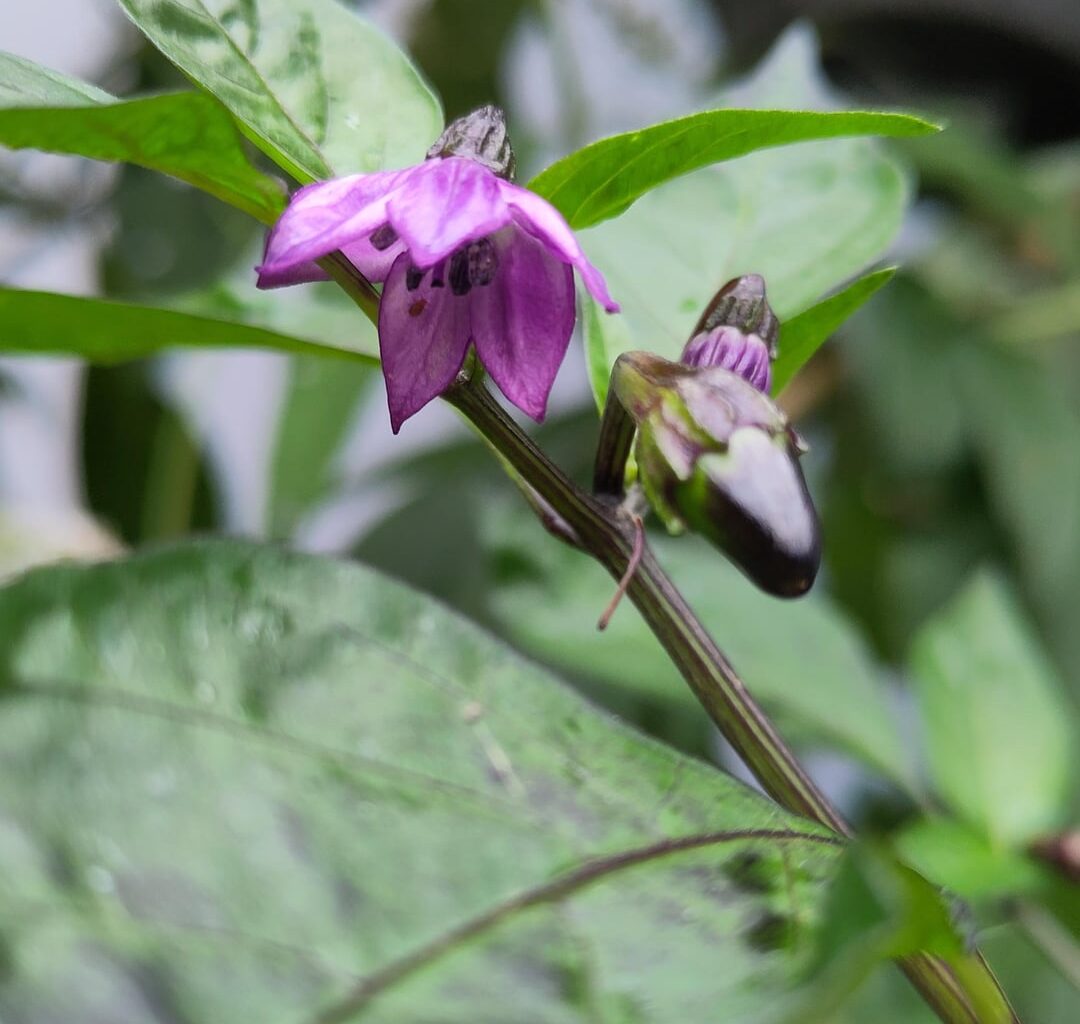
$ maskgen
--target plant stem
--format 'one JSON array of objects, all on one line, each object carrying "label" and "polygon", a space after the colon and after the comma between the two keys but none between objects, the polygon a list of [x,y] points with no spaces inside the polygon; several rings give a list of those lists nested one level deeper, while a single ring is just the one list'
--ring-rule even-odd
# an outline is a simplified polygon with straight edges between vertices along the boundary
[{"label": "plant stem", "polygon": [[[640,563],[626,591],[710,717],[766,791],[783,807],[813,820],[847,837],[852,834],[849,826],[806,773],[656,559],[646,543],[640,553]],[[573,531],[580,545],[618,579],[623,576],[633,553],[635,533],[632,517],[613,502],[587,494],[562,473],[504,411],[480,382],[465,374],[443,397],[460,411],[509,465]],[[926,954],[901,960],[902,970],[945,1024],[991,1024],[973,1010],[964,989],[947,964]],[[1018,1022],[1002,993],[992,1023]],[[996,994],[1001,992],[981,957],[975,959],[975,968]]]},{"label": "plant stem", "polygon": [[[764,790],[780,804],[843,835],[850,835],[850,829],[806,774],[646,545],[641,553],[640,564],[629,583],[627,592],[706,710],[739,755],[756,774]],[[513,467],[575,532],[584,548],[618,579],[624,574],[635,544],[633,520],[613,504],[604,503],[583,492],[555,467],[482,387],[466,381],[445,395],[492,443]]]}]

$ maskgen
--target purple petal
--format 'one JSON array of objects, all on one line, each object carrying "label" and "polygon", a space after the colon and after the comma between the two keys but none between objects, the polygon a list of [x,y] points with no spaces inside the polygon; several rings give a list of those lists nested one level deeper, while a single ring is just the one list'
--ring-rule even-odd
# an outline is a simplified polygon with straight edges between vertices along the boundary
[{"label": "purple petal", "polygon": [[602,274],[587,260],[572,230],[559,212],[544,199],[524,188],[496,179],[504,199],[513,212],[515,221],[533,235],[545,243],[551,251],[563,261],[577,268],[589,292],[611,313],[618,312],[620,307],[611,297]]},{"label": "purple petal", "polygon": [[454,296],[449,287],[432,287],[433,274],[428,273],[414,291],[406,288],[406,276],[411,264],[410,254],[402,254],[395,262],[386,280],[379,308],[379,335],[383,374],[385,378],[392,429],[397,434],[402,423],[448,387],[463,364],[470,343],[469,304],[464,296]]},{"label": "purple petal", "polygon": [[522,411],[540,422],[544,416],[549,394],[572,334],[575,316],[573,269],[553,254],[543,242],[513,225],[493,237],[499,262],[495,278],[488,286],[474,286],[465,298],[469,304],[473,339],[481,362],[507,398]]},{"label": "purple petal", "polygon": [[406,182],[391,198],[387,206],[388,219],[411,253],[414,265],[429,268],[464,245],[493,233],[510,221],[510,213],[499,191],[499,179],[486,167],[465,158],[450,157],[428,161],[414,168]]},{"label": "purple petal", "polygon": [[[404,250],[404,244],[399,240],[383,251],[376,250],[367,236],[358,241],[344,246],[340,249],[353,265],[371,282],[384,282],[395,260]],[[308,282],[329,280],[330,276],[313,261],[287,265],[285,270],[267,269],[265,264],[258,269],[259,275],[256,286],[262,289],[270,289]]]},{"label": "purple petal", "polygon": [[368,236],[359,241],[343,247],[342,252],[370,282],[385,282],[394,263],[405,250],[404,242],[398,240],[382,251],[377,250],[371,243]]},{"label": "purple petal", "polygon": [[313,262],[306,262],[287,266],[280,269],[274,268],[268,270],[265,263],[257,268],[258,275],[257,282],[257,287],[264,290],[317,281],[329,280],[329,275]]},{"label": "purple petal", "polygon": [[278,283],[290,283],[289,275],[300,274],[299,280],[310,280],[310,263],[333,252],[365,240],[369,234],[387,220],[386,209],[388,200],[396,188],[407,183],[415,168],[408,170],[356,175],[308,185],[295,193],[286,209],[270,233],[263,263],[259,268],[259,287],[274,287]]}]

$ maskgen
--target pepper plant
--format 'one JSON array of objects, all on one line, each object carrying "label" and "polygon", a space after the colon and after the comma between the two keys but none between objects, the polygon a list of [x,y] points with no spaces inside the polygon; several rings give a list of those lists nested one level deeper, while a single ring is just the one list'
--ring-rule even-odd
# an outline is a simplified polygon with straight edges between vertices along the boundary
[{"label": "pepper plant", "polygon": [[[538,521],[530,545],[564,545],[608,571],[615,600],[593,609],[604,625],[637,613],[761,791],[628,729],[436,602],[361,567],[238,542],[199,541],[90,568],[59,567],[29,574],[0,593],[2,656],[0,862],[4,864],[0,1009],[5,1019],[335,1021],[801,1021],[825,1019],[879,962],[893,959],[934,1013],[951,1024],[1018,1020],[977,947],[958,900],[877,844],[854,837],[667,572],[648,537],[665,532],[699,534],[765,591],[795,599],[813,585],[821,554],[820,524],[799,461],[805,446],[775,399],[826,338],[892,275],[888,268],[857,277],[878,256],[903,214],[903,180],[863,148],[847,164],[886,186],[880,207],[839,190],[852,237],[829,238],[838,197],[809,189],[805,216],[822,219],[821,245],[842,259],[795,262],[766,223],[748,237],[707,217],[719,180],[686,176],[721,163],[760,175],[746,159],[866,136],[929,136],[936,125],[903,113],[719,107],[591,142],[519,185],[507,120],[492,106],[444,124],[438,100],[392,41],[333,0],[120,0],[131,20],[192,84],[187,90],[121,99],[10,54],[0,57],[0,144],[137,164],[188,183],[262,222],[269,235],[251,290],[334,280],[354,304],[323,336],[316,316],[293,332],[251,316],[0,289],[0,326],[6,353],[71,353],[100,364],[136,359],[174,348],[255,347],[381,370],[393,431],[436,398],[455,407],[487,445]],[[577,323],[602,421],[592,487],[574,482],[497,398],[539,421]],[[685,245],[717,253],[674,283],[669,260]],[[1050,812],[1016,826],[1017,843],[1058,824]],[[643,245],[653,254],[644,283],[628,268]],[[922,655],[931,678],[943,655],[931,638]],[[862,739],[883,763],[895,753]]]}]

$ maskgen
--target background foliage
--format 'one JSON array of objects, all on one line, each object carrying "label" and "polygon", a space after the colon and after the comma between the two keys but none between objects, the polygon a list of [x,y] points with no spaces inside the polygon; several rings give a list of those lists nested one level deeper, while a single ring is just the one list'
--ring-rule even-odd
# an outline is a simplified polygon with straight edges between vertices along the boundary
[{"label": "background foliage", "polygon": [[[4,698],[0,712],[3,1016],[282,1020],[378,989],[366,1020],[422,1019],[452,998],[463,1019],[504,1019],[509,1004],[530,1020],[710,1020],[720,999],[733,1020],[927,1021],[929,1013],[880,959],[930,945],[960,957],[958,932],[974,933],[1027,1020],[1072,1022],[1080,999],[1080,897],[1029,848],[1075,820],[1080,584],[1080,153],[1069,125],[1051,129],[1008,91],[971,98],[973,78],[945,84],[913,69],[869,79],[846,54],[843,25],[825,32],[825,52],[854,99],[825,78],[814,31],[798,24],[757,53],[705,5],[431,1],[395,17],[392,4],[368,5],[411,49],[431,89],[382,34],[329,1],[125,3],[181,74],[149,46],[118,53],[93,88],[10,57],[0,64],[0,143],[127,162],[114,178],[63,192],[36,187],[32,156],[5,154],[4,221],[59,246],[74,224],[109,223],[98,266],[101,298],[46,298],[25,245],[0,291],[0,334],[9,352],[81,352],[94,361],[68,396],[74,500],[38,499],[12,467],[3,468],[0,549],[9,572],[65,554],[94,555],[202,533],[242,533],[305,551],[334,551],[414,586],[409,591],[365,570],[223,541],[139,556],[130,566],[45,570],[0,592]],[[817,139],[840,107],[907,103],[950,120],[945,134],[891,141],[827,137],[707,166],[725,148],[708,113],[682,125],[687,155],[666,134],[644,176],[608,196],[595,186],[632,151],[589,149],[531,182],[567,206],[626,313],[614,319],[583,308],[580,355],[570,358],[541,441],[583,480],[596,434],[595,403],[616,353],[637,346],[674,356],[710,291],[735,272],[764,272],[782,321],[779,397],[813,447],[805,464],[825,523],[827,572],[809,599],[788,605],[766,598],[690,538],[660,545],[664,561],[756,693],[872,844],[847,855],[701,760],[738,769],[631,608],[601,637],[591,627],[611,593],[604,573],[540,533],[480,444],[437,409],[388,442],[373,329],[331,285],[271,297],[253,292],[250,267],[285,195],[268,156],[300,180],[417,160],[442,123],[446,117],[493,99],[508,107],[523,178],[597,136],[718,107],[814,109]],[[895,867],[888,849],[967,902],[967,923]],[[33,377],[11,360],[0,418],[38,400]],[[758,118],[760,137],[794,141],[802,127]],[[842,323],[839,335],[794,379],[793,369]],[[418,592],[434,596],[502,639],[491,639]],[[162,349],[277,349],[276,356]]]}]

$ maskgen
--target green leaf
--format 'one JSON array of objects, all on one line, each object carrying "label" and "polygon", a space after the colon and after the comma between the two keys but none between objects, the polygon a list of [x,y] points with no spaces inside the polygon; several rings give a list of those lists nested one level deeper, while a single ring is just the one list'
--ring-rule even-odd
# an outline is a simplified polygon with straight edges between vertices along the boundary
[{"label": "green leaf", "polygon": [[365,1022],[472,1020],[689,1022],[755,1022],[802,967],[822,881],[835,860],[834,840],[728,777],[639,736],[431,600],[355,566],[219,541],[88,568],[39,570],[0,593],[0,807],[0,903],[6,952],[0,999],[12,1019],[123,1020],[150,998],[176,1020],[301,1024],[326,1009],[362,1009]]},{"label": "green leaf", "polygon": [[1060,822],[1070,788],[1074,750],[1069,713],[1058,679],[1001,578],[984,571],[917,636],[910,658],[926,735],[929,765],[938,790],[957,813],[984,832],[995,845],[1019,846]]},{"label": "green leaf", "polygon": [[991,845],[985,835],[960,822],[947,819],[924,819],[905,829],[894,841],[899,855],[922,874],[966,900],[979,901],[1015,896],[1038,887],[1043,877],[1035,863],[1016,852]]},{"label": "green leaf", "polygon": [[[612,293],[622,306],[621,316],[606,316],[587,299],[583,323],[591,384],[602,408],[612,364],[624,350],[643,349],[676,360],[703,308],[722,284],[740,273],[759,273],[765,278],[770,301],[783,323],[812,306],[824,294],[853,277],[883,253],[901,224],[909,193],[905,176],[876,142],[865,139],[833,139],[763,151],[667,182],[644,196],[625,215],[584,232],[582,240],[588,255],[606,275]],[[816,49],[812,40],[799,32],[787,33],[753,79],[733,97],[745,106],[782,104],[823,105],[829,101],[816,84]]]},{"label": "green leaf", "polygon": [[[834,1020],[834,1015],[876,967],[887,959],[929,952],[952,962],[957,968],[976,962],[966,954],[967,940],[959,928],[953,909],[930,883],[885,850],[866,842],[847,848],[827,896],[823,918],[817,936],[818,953],[807,986],[784,1019],[791,1024],[814,1024]],[[994,1016],[978,1017],[986,1022],[1008,1020]]]},{"label": "green leaf", "polygon": [[781,326],[779,355],[773,366],[773,391],[778,394],[824,342],[860,307],[878,290],[893,278],[896,268],[890,267],[876,271],[858,279],[837,293],[810,307]]},{"label": "green leaf", "polygon": [[229,114],[210,97],[192,92],[158,96],[91,107],[0,109],[0,144],[13,149],[31,148],[107,161],[127,162],[176,177],[238,208],[266,224],[273,223],[286,204],[281,184],[251,167]]},{"label": "green leaf", "polygon": [[122,101],[26,61],[0,53],[0,145],[15,149],[31,148],[107,161],[127,162],[176,177],[236,207],[265,223],[273,223],[286,201],[280,183],[256,170],[249,161],[239,134],[228,112],[210,97],[194,92],[168,94]]},{"label": "green leaf", "polygon": [[0,51],[0,107],[73,106],[114,102],[114,96],[90,84],[49,69],[11,53]]},{"label": "green leaf", "polygon": [[120,0],[121,6],[158,49],[194,81],[218,98],[244,126],[254,142],[276,163],[301,182],[354,172],[366,172],[415,163],[439,134],[442,122],[439,104],[406,57],[383,33],[333,0]]},{"label": "green leaf", "polygon": [[703,167],[768,148],[815,140],[869,135],[916,136],[940,131],[939,126],[913,116],[893,113],[744,109],[719,109],[700,113],[599,140],[561,159],[532,179],[527,187],[548,199],[575,229],[586,228],[623,213],[641,196],[667,181]]},{"label": "green leaf", "polygon": [[[658,557],[742,676],[749,689],[788,734],[816,746],[838,747],[909,791],[916,789],[910,758],[904,748],[888,698],[868,651],[844,617],[818,593],[797,602],[775,600],[757,590],[717,553],[695,537],[655,543]],[[497,565],[516,566],[517,571],[505,572],[491,601],[491,610],[513,640],[526,650],[575,675],[687,710],[701,720],[700,708],[649,629],[629,607],[620,609],[604,634],[596,631],[596,620],[611,597],[612,583],[604,572],[572,550],[560,548],[546,552],[542,565],[528,554],[535,544],[535,523],[523,516],[500,515],[488,527]]]},{"label": "green leaf", "polygon": [[[377,355],[368,350],[322,340],[306,340],[246,323],[145,306],[43,292],[0,288],[0,351],[9,354],[73,354],[94,363],[108,364],[143,358],[171,348],[263,348],[291,353],[358,359],[372,364],[377,362]],[[361,328],[366,321],[357,312],[358,338],[363,343],[373,332]]]}]

